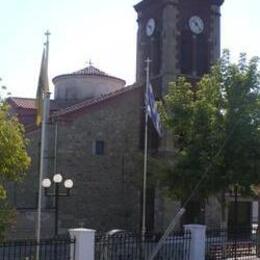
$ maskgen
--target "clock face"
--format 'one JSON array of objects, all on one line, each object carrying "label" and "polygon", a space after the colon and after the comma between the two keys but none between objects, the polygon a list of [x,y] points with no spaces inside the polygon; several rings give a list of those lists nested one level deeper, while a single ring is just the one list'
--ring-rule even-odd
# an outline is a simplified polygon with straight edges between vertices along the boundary
[{"label": "clock face", "polygon": [[150,37],[151,36],[153,35],[155,28],[155,20],[152,18],[150,18],[147,23],[146,26],[146,35]]},{"label": "clock face", "polygon": [[198,16],[192,16],[189,20],[189,26],[192,32],[196,34],[199,34],[203,32],[204,28],[204,23],[202,19]]}]

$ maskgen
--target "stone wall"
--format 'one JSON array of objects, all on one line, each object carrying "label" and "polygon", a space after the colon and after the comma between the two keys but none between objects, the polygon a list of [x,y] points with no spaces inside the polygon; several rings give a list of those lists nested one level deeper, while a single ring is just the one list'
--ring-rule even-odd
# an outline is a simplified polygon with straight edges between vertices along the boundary
[{"label": "stone wall", "polygon": [[[16,220],[12,226],[10,226],[9,230],[8,230],[6,239],[8,240],[19,239],[23,240],[24,239],[35,239],[36,237],[37,210],[36,209],[32,210],[28,209],[17,209],[16,212]],[[41,238],[49,238],[53,236],[54,234],[54,210],[48,210],[44,209],[42,212],[41,223]]]},{"label": "stone wall", "polygon": [[[74,185],[70,197],[60,198],[59,222],[60,232],[75,227],[86,227],[106,231],[116,228],[135,230],[139,228],[140,214],[140,196],[138,186],[138,176],[139,170],[136,162],[140,147],[140,121],[142,109],[140,88],[136,88],[121,95],[88,107],[85,111],[77,112],[66,117],[66,122],[58,120],[57,154],[55,159],[54,148],[55,124],[49,125],[49,139],[48,156],[49,160],[47,176],[53,177],[54,159],[56,160],[57,173],[61,173],[66,178],[72,178]],[[32,166],[24,182],[13,187],[14,193],[12,200],[16,206],[27,212],[35,211],[38,186],[39,142],[39,130],[28,134],[30,141],[29,153],[32,157]],[[28,234],[28,230],[34,231],[35,220],[36,214],[30,214],[31,220],[25,223],[30,223],[22,228],[25,217],[17,217],[17,223],[13,229],[13,235],[18,237],[22,233]],[[103,140],[105,145],[104,155],[96,155],[93,148],[96,140]],[[49,209],[53,204],[50,199],[46,199],[44,203],[47,208],[45,214],[49,214],[48,223],[53,223],[53,209]],[[45,228],[53,229],[53,224],[45,225]]]},{"label": "stone wall", "polygon": [[[75,183],[71,198],[65,199],[61,202],[61,208],[64,215],[61,226],[68,227],[73,223],[74,227],[80,226],[90,227],[99,230],[108,230],[114,228],[134,229],[138,227],[139,219],[139,195],[134,186],[135,178],[137,171],[134,159],[139,149],[140,115],[141,109],[139,95],[139,91],[137,90],[107,102],[101,103],[95,107],[66,125],[58,127],[57,171],[62,173],[64,176],[71,177]],[[95,155],[93,150],[96,139],[104,141],[105,147],[104,155]],[[75,219],[75,210],[77,213],[77,219]]]}]

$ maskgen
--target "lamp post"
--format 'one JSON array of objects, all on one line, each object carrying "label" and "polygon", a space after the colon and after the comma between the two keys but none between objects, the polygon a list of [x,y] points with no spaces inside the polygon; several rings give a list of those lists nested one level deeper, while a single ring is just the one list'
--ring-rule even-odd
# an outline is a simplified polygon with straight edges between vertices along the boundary
[{"label": "lamp post", "polygon": [[[53,197],[55,201],[55,217],[54,222],[55,220],[54,227],[55,228],[54,232],[55,238],[58,234],[58,224],[59,204],[59,198],[62,197],[68,197],[73,186],[73,181],[70,179],[66,179],[63,183],[63,176],[60,174],[55,174],[52,181],[48,178],[43,179],[42,184],[43,189],[44,187],[45,196],[48,197]],[[62,181],[65,189],[62,191],[60,190]],[[50,192],[49,190],[52,185],[53,182],[54,186]]]}]

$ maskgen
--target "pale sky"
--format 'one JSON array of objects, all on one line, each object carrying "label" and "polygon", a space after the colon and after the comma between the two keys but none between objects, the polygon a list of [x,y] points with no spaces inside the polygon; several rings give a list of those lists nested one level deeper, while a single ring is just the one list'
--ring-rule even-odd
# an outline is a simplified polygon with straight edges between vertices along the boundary
[{"label": "pale sky", "polygon": [[[96,67],[110,74],[125,79],[129,85],[135,81],[136,44],[136,14],[132,6],[140,1],[138,0],[32,0],[9,0],[1,2],[0,29],[1,40],[0,47],[0,76],[3,80],[0,84],[6,86],[13,96],[34,97],[36,92],[42,50],[45,39],[44,32],[48,29],[51,33],[50,42],[49,75],[50,79],[58,75],[75,71],[87,66],[87,62],[91,59]],[[222,8],[222,48],[229,48],[235,60],[240,52],[247,52],[249,57],[260,56],[260,17],[259,13],[260,7],[260,0],[226,0]],[[51,92],[53,87],[51,83]]]}]

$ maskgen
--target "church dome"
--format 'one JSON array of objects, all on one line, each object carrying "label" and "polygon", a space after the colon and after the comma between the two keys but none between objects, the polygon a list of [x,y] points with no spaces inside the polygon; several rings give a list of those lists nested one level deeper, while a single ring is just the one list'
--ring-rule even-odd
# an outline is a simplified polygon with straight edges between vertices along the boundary
[{"label": "church dome", "polygon": [[125,81],[119,78],[110,75],[102,71],[90,64],[90,65],[82,69],[75,72],[69,74],[65,74],[57,76],[52,80],[55,86],[55,96],[54,94],[56,100],[80,100],[88,98],[94,98],[120,89],[124,87],[126,83]]}]

